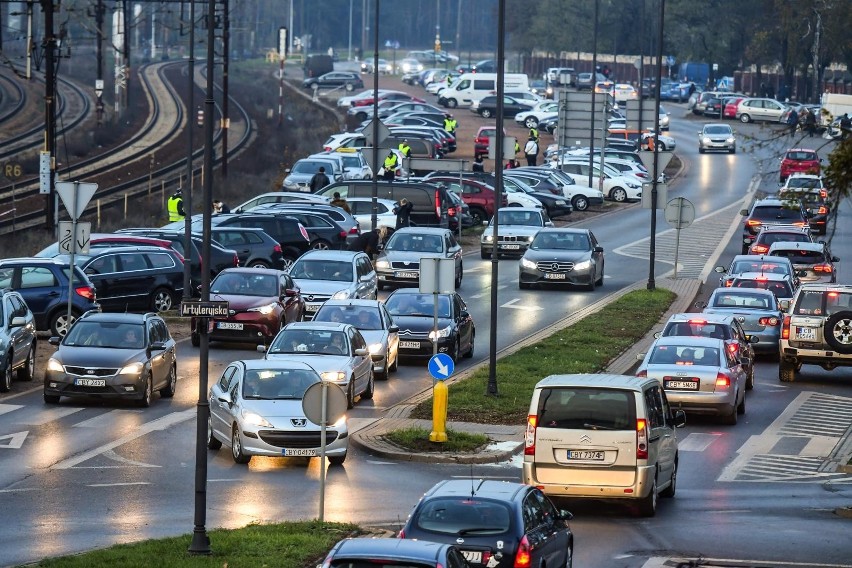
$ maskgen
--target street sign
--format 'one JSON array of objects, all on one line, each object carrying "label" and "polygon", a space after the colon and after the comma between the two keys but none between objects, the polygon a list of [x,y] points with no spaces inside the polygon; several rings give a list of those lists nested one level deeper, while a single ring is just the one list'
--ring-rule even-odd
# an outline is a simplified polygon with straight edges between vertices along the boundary
[{"label": "street sign", "polygon": [[104,88],[104,81],[101,79],[96,79],[95,84],[95,91],[96,97],[100,98],[102,96]]},{"label": "street sign", "polygon": [[428,369],[433,378],[437,380],[444,380],[450,377],[454,371],[454,363],[452,359],[448,354],[443,353],[439,353],[432,356],[428,363]]},{"label": "street sign", "polygon": [[455,291],[455,258],[431,258],[425,257],[420,259],[420,268],[419,289],[420,293],[427,294],[437,294],[444,293],[449,294]]},{"label": "street sign", "polygon": [[15,180],[20,177],[23,173],[23,168],[19,163],[13,162],[7,162],[3,167],[3,172],[4,176],[8,179]]},{"label": "street sign", "polygon": [[[643,182],[642,184],[641,207],[645,209],[651,209],[652,194],[653,188],[653,182]],[[663,209],[663,204],[667,203],[667,185],[663,183],[657,183],[657,190],[656,209]]]},{"label": "street sign", "polygon": [[[654,152],[640,151],[639,156],[645,168],[653,175]],[[673,152],[666,152],[660,151],[658,154],[658,163],[659,173],[663,172],[669,164],[673,157]]]},{"label": "street sign", "polygon": [[676,197],[667,202],[664,212],[665,219],[669,225],[676,229],[682,229],[691,225],[695,218],[695,211],[693,203],[684,197]]},{"label": "street sign", "polygon": [[89,252],[90,242],[91,222],[85,222],[59,221],[59,240],[58,244],[60,253],[65,254],[79,253],[86,254]]},{"label": "street sign", "polygon": [[180,305],[180,311],[179,315],[182,317],[225,317],[229,315],[229,303],[226,301],[183,301]]},{"label": "street sign", "polygon": [[45,151],[41,151],[39,155],[39,177],[40,179],[39,194],[51,194],[51,189],[50,179],[51,177],[51,163],[52,161],[50,152]]},{"label": "street sign", "polygon": [[[366,126],[361,131],[365,137],[367,146],[381,146],[384,142],[391,134],[388,128],[378,117],[374,116]],[[373,141],[374,131],[374,124],[378,121],[378,141]]]},{"label": "street sign", "polygon": [[286,55],[288,50],[288,29],[285,27],[280,27],[278,35],[278,49],[279,57],[283,59]]},{"label": "street sign", "polygon": [[56,182],[56,189],[72,220],[79,219],[94,194],[98,188],[98,184],[94,183],[70,182]]},{"label": "street sign", "polygon": [[302,399],[302,409],[306,417],[315,424],[322,426],[322,391],[324,386],[327,386],[326,401],[327,405],[326,410],[326,424],[334,424],[345,414],[347,407],[346,395],[341,387],[337,384],[326,381],[311,384],[306,390]]},{"label": "street sign", "polygon": [[[507,136],[503,138],[503,159],[506,160],[514,159],[515,155],[514,146],[517,138]],[[488,155],[487,157],[492,160],[496,160],[496,137],[489,137]]]}]

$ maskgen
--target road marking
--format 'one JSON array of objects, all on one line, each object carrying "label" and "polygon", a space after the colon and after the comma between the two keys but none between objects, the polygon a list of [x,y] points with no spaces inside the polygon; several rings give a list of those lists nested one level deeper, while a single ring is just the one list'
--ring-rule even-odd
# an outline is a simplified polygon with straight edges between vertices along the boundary
[{"label": "road marking", "polygon": [[43,409],[39,411],[32,417],[17,421],[17,423],[34,426],[40,426],[78,412],[85,410],[82,408],[67,407],[63,408],[57,408]]},{"label": "road marking", "polygon": [[852,564],[841,564],[813,562],[796,562],[773,560],[737,559],[709,558],[702,557],[698,558],[672,557],[651,557],[642,566],[642,568],[673,568],[677,566],[689,566],[693,565],[697,566],[701,565],[714,566],[728,565],[735,566],[764,566],[783,567],[822,568],[852,568]]},{"label": "road marking", "polygon": [[515,298],[506,303],[501,305],[500,307],[513,309],[524,310],[528,311],[531,310],[535,311],[544,309],[542,307],[534,305],[514,305],[520,302],[520,298]]},{"label": "road marking", "polygon": [[22,488],[18,489],[4,489],[0,490],[0,493],[11,493],[22,492],[35,491],[39,491],[42,489],[38,488]]},{"label": "road marking", "polygon": [[25,405],[4,404],[0,404],[0,415],[16,410],[23,407]]},{"label": "road marking", "polygon": [[721,434],[711,433],[691,433],[678,443],[678,451],[694,451],[699,452],[703,451],[721,436]]},{"label": "road marking", "polygon": [[389,462],[370,460],[366,460],[368,464],[377,465],[397,465],[397,463],[395,462]]},{"label": "road marking", "polygon": [[108,450],[101,455],[107,458],[129,466],[137,467],[158,468],[163,466],[157,465],[149,464],[132,460],[119,455],[113,450]]},{"label": "road marking", "polygon": [[122,416],[126,416],[129,412],[135,414],[139,414],[144,411],[138,410],[116,409],[72,425],[76,428],[96,428],[104,430],[114,430],[117,422]]},{"label": "road marking", "polygon": [[122,482],[120,483],[114,483],[92,484],[88,484],[87,487],[110,487],[131,486],[148,485],[152,484],[148,482]]},{"label": "road marking", "polygon": [[5,444],[0,443],[0,448],[17,449],[21,448],[28,434],[28,431],[21,432],[0,436],[0,440],[4,440],[9,439],[9,442]]}]

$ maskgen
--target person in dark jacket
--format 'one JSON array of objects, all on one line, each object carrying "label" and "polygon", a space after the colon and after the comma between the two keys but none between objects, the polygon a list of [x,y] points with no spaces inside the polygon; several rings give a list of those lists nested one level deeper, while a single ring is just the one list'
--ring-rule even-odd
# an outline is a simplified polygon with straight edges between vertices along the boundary
[{"label": "person in dark jacket", "polygon": [[379,227],[370,231],[364,232],[350,244],[349,251],[358,251],[366,253],[372,260],[378,254],[380,245],[384,240],[386,235],[387,227]]},{"label": "person in dark jacket", "polygon": [[322,165],[316,174],[311,178],[309,186],[312,193],[316,192],[331,183],[328,177],[325,173],[325,169]]},{"label": "person in dark jacket", "polygon": [[789,114],[787,121],[787,124],[789,128],[789,134],[791,137],[795,135],[799,122],[799,118],[798,113],[793,109]]},{"label": "person in dark jacket", "polygon": [[481,155],[477,155],[472,165],[472,172],[484,172],[484,166],[483,159]]},{"label": "person in dark jacket", "polygon": [[410,216],[411,212],[413,209],[413,204],[405,198],[402,198],[399,205],[397,206],[395,211],[397,216],[396,219],[396,229],[403,227],[411,227]]}]

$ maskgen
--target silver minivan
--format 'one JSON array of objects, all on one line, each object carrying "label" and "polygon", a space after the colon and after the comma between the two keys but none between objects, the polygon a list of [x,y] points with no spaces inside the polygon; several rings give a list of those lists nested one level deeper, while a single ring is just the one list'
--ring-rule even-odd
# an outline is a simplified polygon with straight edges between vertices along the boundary
[{"label": "silver minivan", "polygon": [[679,457],[675,428],[685,425],[685,413],[670,407],[659,381],[631,376],[603,374],[551,375],[537,383],[531,401],[524,447],[523,482],[538,487],[547,495],[553,497],[627,500],[635,503],[641,516],[654,516],[657,508],[657,497],[674,497]]}]

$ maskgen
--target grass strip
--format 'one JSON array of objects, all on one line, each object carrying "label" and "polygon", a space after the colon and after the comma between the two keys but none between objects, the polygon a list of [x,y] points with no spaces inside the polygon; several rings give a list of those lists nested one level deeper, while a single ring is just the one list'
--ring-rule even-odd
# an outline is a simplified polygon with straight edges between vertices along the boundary
[{"label": "grass strip", "polygon": [[460,452],[467,452],[474,453],[488,444],[490,438],[483,434],[460,432],[447,428],[447,442],[433,442],[429,440],[430,431],[420,427],[412,427],[393,431],[384,436],[386,440],[403,448],[419,452],[453,453]]}]

